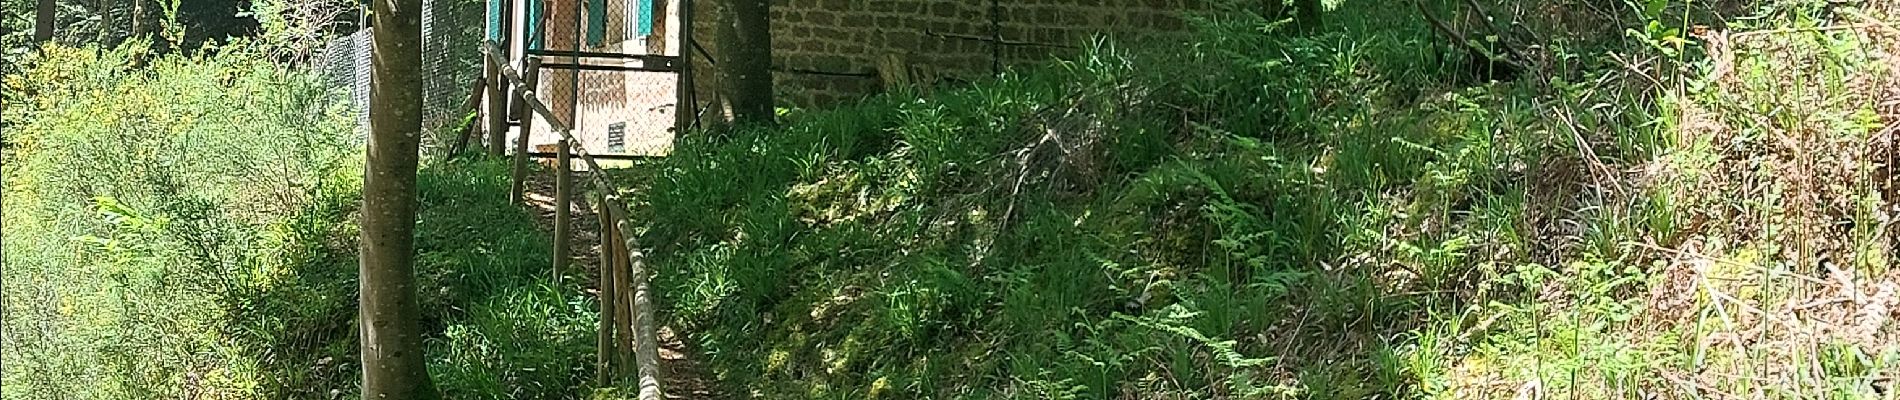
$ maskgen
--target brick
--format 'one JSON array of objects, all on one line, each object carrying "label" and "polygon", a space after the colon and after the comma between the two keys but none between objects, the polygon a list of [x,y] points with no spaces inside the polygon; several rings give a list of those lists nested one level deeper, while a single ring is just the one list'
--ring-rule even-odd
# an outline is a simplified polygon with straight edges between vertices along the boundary
[{"label": "brick", "polygon": [[[995,4],[980,0],[774,0],[774,42],[778,64],[841,72],[862,72],[872,70],[877,58],[889,54],[906,54],[915,62],[928,65],[944,76],[979,79],[990,75],[995,45],[983,40],[929,36],[923,32],[983,38],[996,34],[991,23],[1000,22],[1003,39],[1066,45],[1073,44],[1097,34],[1109,33],[1134,39],[1178,36],[1187,26],[1179,17],[1180,12],[1209,9],[1213,0],[1000,0]],[[807,74],[776,74],[783,99],[797,105],[817,105],[854,99],[880,89],[876,78],[811,76]],[[1038,63],[1067,54],[1068,50],[1036,46],[1002,46],[1001,59],[1007,64]],[[709,5],[702,4],[696,14],[702,23],[693,34],[703,42],[714,41],[717,23]],[[716,49],[716,43],[704,43],[708,49]]]}]

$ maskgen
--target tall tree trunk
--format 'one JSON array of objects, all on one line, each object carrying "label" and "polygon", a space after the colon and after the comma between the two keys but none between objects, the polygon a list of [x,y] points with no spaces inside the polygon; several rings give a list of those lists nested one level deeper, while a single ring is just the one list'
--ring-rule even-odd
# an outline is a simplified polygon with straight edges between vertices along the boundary
[{"label": "tall tree trunk", "polygon": [[770,20],[770,0],[725,0],[722,5],[722,41],[721,48],[725,49],[724,69],[726,86],[725,90],[731,106],[734,122],[741,125],[770,125],[774,123],[774,87],[771,73],[772,59]]},{"label": "tall tree trunk", "polygon": [[132,8],[130,17],[131,29],[129,38],[134,39],[146,38],[150,29],[150,21],[146,18],[149,10],[145,6],[148,0],[131,0],[132,4]]},{"label": "tall tree trunk", "polygon": [[1319,29],[1322,25],[1323,3],[1318,0],[1263,0],[1261,11],[1262,15],[1273,21],[1280,21],[1292,17],[1292,28],[1301,33],[1309,33]]},{"label": "tall tree trunk", "polygon": [[57,16],[57,2],[54,0],[38,0],[35,30],[33,38],[35,43],[43,43],[49,41],[53,37]]},{"label": "tall tree trunk", "polygon": [[114,45],[113,38],[113,33],[117,27],[114,12],[117,7],[117,0],[100,0],[98,4],[97,10],[100,16],[100,20],[99,29],[97,33],[96,42],[105,47],[110,47]]},{"label": "tall tree trunk", "polygon": [[416,181],[421,123],[422,82],[418,72],[421,65],[421,0],[373,0],[373,40],[371,68],[371,130],[363,189],[364,199],[361,217],[360,311],[363,399],[390,400],[439,399],[428,374],[423,349],[414,276],[413,234],[416,212]]},{"label": "tall tree trunk", "polygon": [[1322,14],[1323,10],[1323,6],[1320,0],[1295,0],[1297,10],[1295,17],[1296,23],[1301,30],[1305,32],[1314,32],[1321,28],[1323,24]]}]

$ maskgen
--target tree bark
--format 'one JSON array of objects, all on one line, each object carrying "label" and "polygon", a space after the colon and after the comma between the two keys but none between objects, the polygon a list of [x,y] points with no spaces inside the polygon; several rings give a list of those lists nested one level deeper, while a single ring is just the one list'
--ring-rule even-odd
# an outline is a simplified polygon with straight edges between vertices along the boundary
[{"label": "tree bark", "polygon": [[149,27],[146,16],[148,11],[144,4],[149,0],[131,0],[132,4],[132,9],[129,17],[131,26],[129,38],[133,39],[144,38],[148,35]]},{"label": "tree bark", "polygon": [[1323,19],[1322,15],[1323,9],[1322,1],[1316,0],[1263,0],[1261,14],[1271,21],[1281,21],[1291,17],[1292,21],[1292,28],[1301,33],[1309,33],[1318,29],[1322,26]]},{"label": "tree bark", "polygon": [[1323,13],[1323,6],[1320,0],[1295,0],[1297,10],[1295,17],[1296,23],[1301,30],[1305,32],[1315,32],[1323,26],[1322,11]]},{"label": "tree bark", "polygon": [[420,311],[416,293],[414,273],[414,231],[416,212],[416,179],[421,128],[421,104],[422,82],[418,72],[421,64],[421,0],[374,0],[371,78],[371,129],[363,187],[364,201],[361,219],[362,245],[360,272],[360,336],[363,377],[362,398],[381,400],[435,399],[440,397],[428,375],[419,322]]},{"label": "tree bark", "polygon": [[723,20],[720,28],[726,31],[720,35],[724,39],[721,48],[725,49],[724,69],[726,86],[726,96],[729,100],[734,122],[740,125],[773,125],[775,116],[774,107],[773,78],[770,71],[772,60],[770,21],[770,0],[725,0],[721,6]]},{"label": "tree bark", "polygon": [[97,33],[96,42],[106,47],[111,47],[115,45],[112,34],[116,26],[117,22],[114,15],[114,10],[117,6],[116,0],[102,0],[98,2],[98,11],[100,18],[99,30]]},{"label": "tree bark", "polygon": [[57,18],[57,2],[54,0],[38,0],[35,29],[33,39],[35,43],[43,43],[52,39]]}]

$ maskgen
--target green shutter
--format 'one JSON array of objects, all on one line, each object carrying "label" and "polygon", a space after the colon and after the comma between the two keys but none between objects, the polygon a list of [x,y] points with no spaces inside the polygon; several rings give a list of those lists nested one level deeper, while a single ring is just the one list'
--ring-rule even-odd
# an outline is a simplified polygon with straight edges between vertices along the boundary
[{"label": "green shutter", "polygon": [[656,14],[654,0],[638,0],[638,5],[637,34],[642,37],[652,35],[654,30],[654,23]]},{"label": "green shutter", "polygon": [[598,47],[602,46],[605,38],[606,22],[606,0],[588,0],[587,5],[587,41],[589,46],[594,47]]},{"label": "green shutter", "polygon": [[505,35],[502,28],[502,17],[506,11],[504,8],[504,0],[487,0],[488,5],[486,18],[487,26],[487,39],[499,42]]},{"label": "green shutter", "polygon": [[545,48],[544,41],[545,32],[544,27],[546,22],[544,15],[545,0],[527,0],[526,30],[525,34],[528,40],[527,48],[537,50]]}]

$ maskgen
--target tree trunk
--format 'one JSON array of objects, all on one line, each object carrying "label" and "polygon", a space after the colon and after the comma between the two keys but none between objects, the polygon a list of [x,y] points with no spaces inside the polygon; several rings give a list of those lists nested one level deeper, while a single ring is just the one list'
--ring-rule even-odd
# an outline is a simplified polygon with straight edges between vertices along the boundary
[{"label": "tree trunk", "polygon": [[134,39],[146,38],[150,29],[150,24],[146,18],[149,10],[144,6],[148,0],[131,0],[132,4],[132,8],[130,18],[131,29],[129,38]]},{"label": "tree trunk", "polygon": [[1296,25],[1304,32],[1314,32],[1321,28],[1323,24],[1322,14],[1323,8],[1322,4],[1320,0],[1295,0],[1297,9],[1295,17]]},{"label": "tree trunk", "polygon": [[57,2],[54,0],[38,0],[35,30],[33,38],[35,43],[43,43],[52,39],[57,18]]},{"label": "tree trunk", "polygon": [[725,0],[721,8],[723,20],[721,26],[725,32],[719,35],[723,38],[721,48],[725,49],[724,69],[726,86],[726,96],[730,102],[734,123],[741,125],[770,125],[774,123],[774,87],[771,73],[772,57],[770,23],[770,0]]},{"label": "tree trunk", "polygon": [[117,26],[117,22],[114,17],[114,10],[117,6],[116,0],[100,0],[97,9],[100,17],[99,29],[97,33],[96,42],[105,47],[110,47],[114,46],[113,38],[112,34]]},{"label": "tree trunk", "polygon": [[422,82],[418,72],[421,64],[421,0],[378,0],[373,2],[373,42],[371,68],[371,133],[363,188],[364,200],[361,217],[360,312],[361,353],[363,374],[362,398],[381,400],[435,399],[440,398],[428,376],[419,321],[420,312],[415,288],[413,234],[416,212],[416,180],[421,122]]},{"label": "tree trunk", "polygon": [[1323,21],[1322,15],[1323,9],[1322,2],[1318,0],[1263,0],[1261,14],[1271,21],[1281,21],[1291,17],[1292,21],[1292,28],[1301,33],[1310,33],[1320,28]]}]

